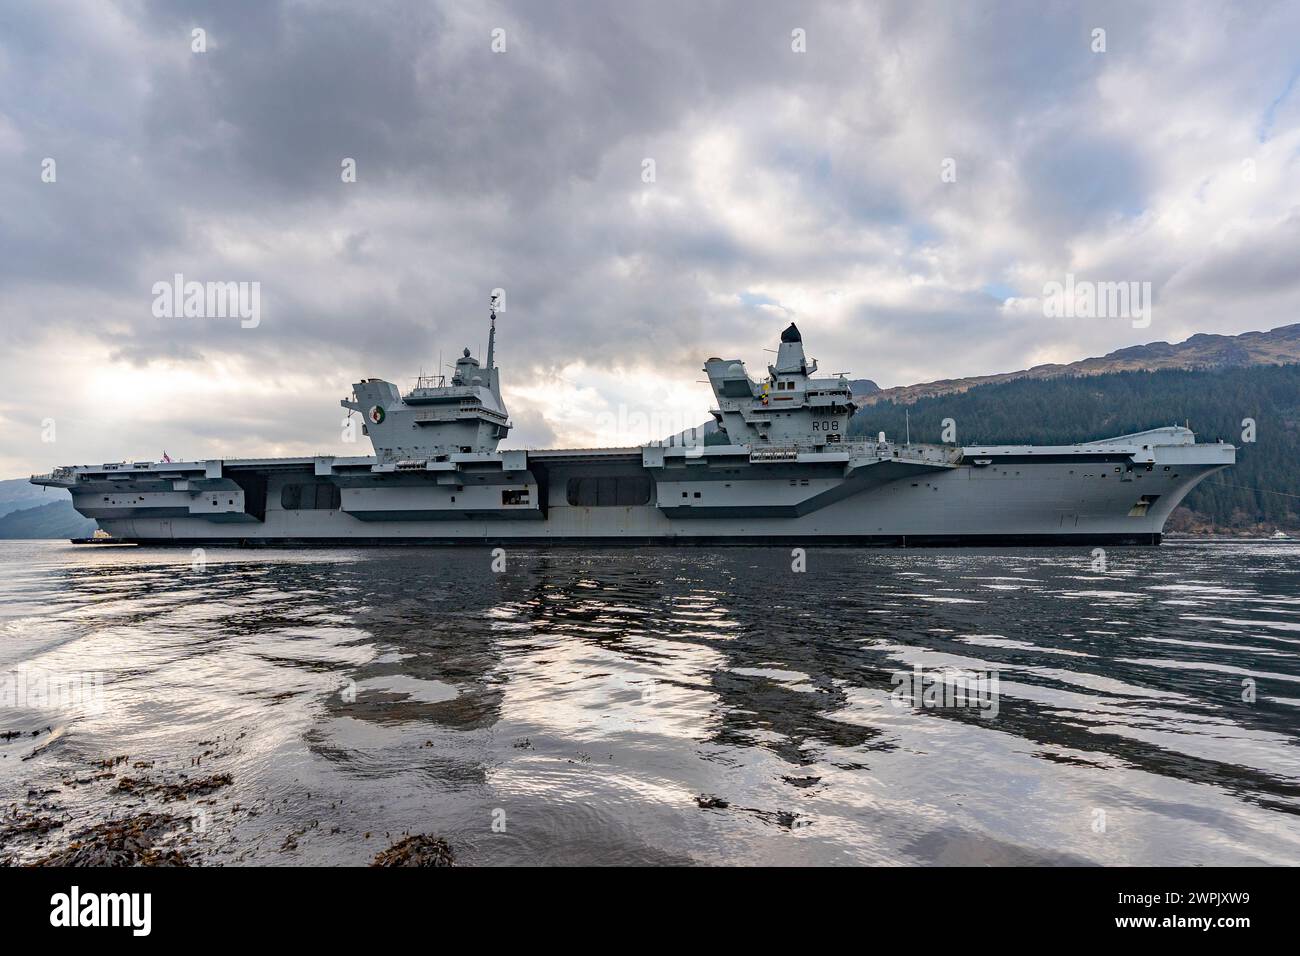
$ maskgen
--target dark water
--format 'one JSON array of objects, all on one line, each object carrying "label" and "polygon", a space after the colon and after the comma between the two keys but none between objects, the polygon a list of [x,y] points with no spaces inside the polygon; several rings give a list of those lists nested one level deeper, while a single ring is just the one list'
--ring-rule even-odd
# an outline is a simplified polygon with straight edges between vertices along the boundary
[{"label": "dark water", "polygon": [[[626,863],[1177,864],[1300,863],[1300,544],[1221,543],[1110,550],[1105,574],[1092,571],[1089,551],[809,550],[807,573],[792,573],[789,549],[510,551],[505,573],[493,573],[488,550],[206,551],[206,569],[192,569],[190,552],[0,542],[0,674],[97,674],[103,689],[93,700],[18,700],[0,708],[0,730],[23,733],[0,745],[0,801],[11,814],[63,822],[45,835],[8,830],[0,856],[27,862],[62,846],[86,826],[153,808],[176,817],[175,842],[200,863],[364,863],[407,832],[439,835],[465,864]],[[996,671],[1000,684],[995,717],[962,707],[916,709],[891,699],[893,676],[919,666],[927,672]],[[172,784],[229,773],[211,794],[169,801],[161,791],[120,788],[122,778]],[[700,808],[704,793],[726,800],[727,807]]]}]

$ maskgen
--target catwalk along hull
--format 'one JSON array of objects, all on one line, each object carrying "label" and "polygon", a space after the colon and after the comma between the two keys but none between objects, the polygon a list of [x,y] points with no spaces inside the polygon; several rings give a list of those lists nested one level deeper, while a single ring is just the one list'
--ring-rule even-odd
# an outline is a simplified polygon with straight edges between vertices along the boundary
[{"label": "catwalk along hull", "polygon": [[858,544],[862,545],[1157,544],[1169,513],[1199,480],[1235,462],[1234,446],[1198,443],[1186,428],[1163,428],[1099,442],[1066,446],[950,446],[848,441],[815,445],[659,445],[616,449],[466,452],[401,463],[375,458],[317,458],[173,462],[66,467],[32,481],[70,490],[76,509],[120,540],[159,545],[293,546],[563,544]]}]

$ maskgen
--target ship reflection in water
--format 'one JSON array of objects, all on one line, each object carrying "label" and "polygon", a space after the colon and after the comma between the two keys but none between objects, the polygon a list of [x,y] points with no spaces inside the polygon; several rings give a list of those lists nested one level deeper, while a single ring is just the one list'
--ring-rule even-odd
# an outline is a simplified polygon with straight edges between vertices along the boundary
[{"label": "ship reflection in water", "polygon": [[[171,814],[195,863],[365,863],[408,831],[446,838],[461,864],[551,863],[932,864],[1293,864],[1300,859],[1300,544],[1282,543],[1171,544],[1159,549],[1112,549],[1101,573],[1089,551],[808,550],[806,573],[794,573],[789,549],[510,550],[497,574],[489,550],[206,551],[206,567],[192,568],[190,551],[84,549],[53,542],[0,542],[0,676],[94,674],[95,698],[8,701],[0,713],[0,765],[0,802],[62,827],[6,830],[0,855],[28,862],[60,848],[85,827],[152,809]],[[996,705],[914,706],[897,692],[926,675],[982,674]],[[212,777],[211,791],[180,801],[159,785]]]}]

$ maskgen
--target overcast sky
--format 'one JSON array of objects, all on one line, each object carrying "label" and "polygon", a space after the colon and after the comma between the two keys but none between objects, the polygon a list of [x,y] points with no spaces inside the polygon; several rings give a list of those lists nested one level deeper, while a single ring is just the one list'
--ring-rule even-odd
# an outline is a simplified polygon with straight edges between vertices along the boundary
[{"label": "overcast sky", "polygon": [[[497,352],[518,446],[631,442],[652,410],[684,425],[706,420],[710,399],[699,368],[709,355],[742,358],[757,375],[791,319],[824,369],[895,385],[1073,360],[1137,343],[1300,322],[1300,54],[1300,3],[1013,4],[1009,3],[577,2],[47,2],[0,6],[0,478],[106,460],[369,452],[342,442],[340,400],[359,377],[381,376],[402,385],[485,340],[488,291],[506,289]],[[1151,282],[1155,300],[1149,329],[1122,319],[1045,318],[1043,286],[1065,278]],[[260,320],[156,317],[153,285],[178,273],[195,282],[260,282]],[[342,181],[346,158],[356,160],[356,182]]]}]

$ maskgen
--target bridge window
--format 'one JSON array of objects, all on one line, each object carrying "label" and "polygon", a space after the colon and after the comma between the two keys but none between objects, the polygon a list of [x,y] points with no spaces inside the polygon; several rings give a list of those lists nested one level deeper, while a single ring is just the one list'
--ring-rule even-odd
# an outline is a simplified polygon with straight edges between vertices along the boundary
[{"label": "bridge window", "polygon": [[604,477],[572,478],[567,482],[566,497],[569,505],[591,507],[618,506],[633,506],[649,504],[652,483],[648,476],[614,476]]}]

